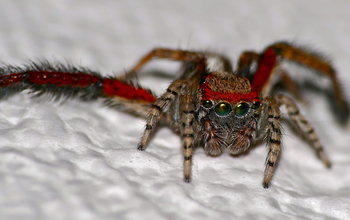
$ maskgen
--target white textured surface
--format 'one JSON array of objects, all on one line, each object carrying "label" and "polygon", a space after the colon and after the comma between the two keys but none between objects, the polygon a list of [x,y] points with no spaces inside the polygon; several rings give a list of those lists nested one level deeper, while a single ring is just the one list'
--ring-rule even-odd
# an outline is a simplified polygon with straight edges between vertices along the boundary
[{"label": "white textured surface", "polygon": [[[262,189],[263,167],[267,150],[265,146],[256,147],[247,154],[237,157],[223,155],[217,158],[207,157],[201,148],[197,150],[194,158],[193,181],[189,184],[182,182],[182,159],[179,138],[168,129],[164,128],[157,133],[146,152],[138,152],[135,147],[142,132],[144,121],[104,107],[99,103],[83,103],[71,101],[63,105],[55,103],[43,103],[29,98],[28,94],[20,94],[0,104],[0,219],[260,219],[350,219],[350,149],[349,124],[343,128],[335,123],[325,99],[314,94],[305,94],[310,104],[301,106],[303,112],[315,127],[334,165],[331,170],[327,170],[315,156],[314,151],[285,125],[284,145],[279,165],[270,189]],[[121,73],[147,51],[156,46],[223,52],[235,60],[243,49],[260,49],[276,40],[289,39],[311,45],[331,55],[348,96],[350,91],[350,25],[350,1],[344,1],[198,1],[120,1],[112,0],[94,1],[72,0],[53,1],[37,0],[0,1],[0,61],[21,65],[29,59],[47,58],[67,61],[99,70],[105,74]],[[141,78],[141,83],[154,88],[159,94],[171,79]],[[148,67],[172,74],[162,62],[155,62]]]}]

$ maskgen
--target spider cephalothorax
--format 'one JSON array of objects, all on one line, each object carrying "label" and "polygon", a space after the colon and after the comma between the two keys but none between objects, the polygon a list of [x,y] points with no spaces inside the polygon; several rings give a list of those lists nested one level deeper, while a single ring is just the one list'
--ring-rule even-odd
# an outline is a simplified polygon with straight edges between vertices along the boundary
[{"label": "spider cephalothorax", "polygon": [[252,90],[249,80],[239,76],[226,74],[214,72],[204,78],[203,82],[200,86],[200,101],[201,105],[198,114],[198,119],[201,124],[202,137],[204,141],[204,148],[207,154],[214,156],[218,156],[227,148],[231,154],[238,154],[245,151],[249,148],[251,138],[255,135],[257,127],[260,110],[260,101],[258,92]]},{"label": "spider cephalothorax", "polygon": [[[339,85],[333,68],[328,61],[313,53],[285,42],[279,42],[269,46],[260,54],[250,51],[243,52],[238,61],[237,69],[233,70],[231,64],[225,57],[218,54],[156,48],[142,58],[132,70],[123,77],[118,78],[104,77],[91,70],[58,64],[53,65],[47,62],[38,63],[32,63],[23,68],[12,66],[5,66],[0,69],[0,98],[4,98],[27,88],[38,95],[49,94],[57,100],[63,96],[79,98],[83,100],[104,99],[108,105],[141,117],[146,118],[147,122],[138,149],[145,150],[159,121],[169,124],[174,130],[179,131],[181,137],[184,160],[184,180],[189,183],[191,176],[191,167],[193,150],[196,144],[203,146],[207,154],[213,156],[219,156],[226,148],[230,154],[238,154],[244,152],[257,140],[262,140],[266,142],[269,148],[266,162],[263,186],[268,187],[274,172],[280,151],[281,141],[280,106],[286,107],[288,115],[312,146],[321,160],[329,168],[331,164],[321,145],[317,136],[312,127],[300,113],[298,108],[294,101],[285,95],[277,94],[273,86],[280,81],[293,96],[300,97],[298,84],[294,82],[287,72],[281,65],[284,61],[289,61],[310,69],[320,76],[328,77],[332,83],[332,92],[338,111],[343,118],[347,119],[349,115],[349,109]],[[133,76],[147,63],[154,58],[167,59],[183,62],[182,75],[169,86],[164,94],[157,98],[151,91],[131,82]]]}]

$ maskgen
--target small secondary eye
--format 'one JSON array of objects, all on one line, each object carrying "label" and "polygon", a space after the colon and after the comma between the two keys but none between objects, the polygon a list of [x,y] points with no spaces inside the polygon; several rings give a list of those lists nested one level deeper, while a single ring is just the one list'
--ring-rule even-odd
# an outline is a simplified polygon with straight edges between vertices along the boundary
[{"label": "small secondary eye", "polygon": [[247,103],[243,102],[241,103],[239,103],[234,109],[234,113],[238,116],[244,116],[249,110],[249,105]]},{"label": "small secondary eye", "polygon": [[223,116],[229,114],[232,110],[232,108],[230,104],[226,103],[220,103],[215,106],[215,111],[218,115]]},{"label": "small secondary eye", "polygon": [[260,107],[261,103],[258,101],[254,102],[253,101],[252,108],[252,109],[256,109]]},{"label": "small secondary eye", "polygon": [[202,102],[202,106],[206,108],[209,108],[213,106],[213,104],[210,100],[206,100]]}]

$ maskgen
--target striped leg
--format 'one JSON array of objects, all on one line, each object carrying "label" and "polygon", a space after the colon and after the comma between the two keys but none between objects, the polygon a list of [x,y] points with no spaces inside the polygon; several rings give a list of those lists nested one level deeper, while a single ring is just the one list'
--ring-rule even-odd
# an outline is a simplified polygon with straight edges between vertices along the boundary
[{"label": "striped leg", "polygon": [[194,138],[195,134],[194,129],[193,123],[194,125],[194,120],[195,108],[193,102],[192,95],[188,94],[180,96],[180,107],[181,117],[182,123],[180,133],[181,131],[182,142],[184,161],[184,181],[186,182],[190,182],[191,174],[192,157],[193,151]]},{"label": "striped leg", "polygon": [[299,112],[298,106],[296,105],[294,101],[287,97],[283,95],[276,95],[275,98],[278,101],[279,105],[285,105],[290,118],[291,118],[300,130],[301,130],[317,153],[318,156],[327,167],[331,167],[331,163],[326,154],[320,142],[318,137],[313,128]]},{"label": "striped leg", "polygon": [[180,80],[177,80],[171,84],[168,88],[166,92],[159,98],[158,98],[154,104],[153,103],[149,112],[146,125],[145,130],[139,144],[138,149],[141,150],[145,150],[150,140],[150,137],[155,128],[160,117],[163,112],[169,104],[173,103],[172,102],[178,95],[184,85],[184,81]]},{"label": "striped leg", "polygon": [[269,145],[269,151],[266,160],[265,170],[264,174],[263,185],[264,188],[268,188],[273,175],[280,151],[281,139],[280,111],[277,103],[274,99],[270,98],[267,98],[264,100],[268,110],[267,132],[268,136],[267,137],[267,141]]}]

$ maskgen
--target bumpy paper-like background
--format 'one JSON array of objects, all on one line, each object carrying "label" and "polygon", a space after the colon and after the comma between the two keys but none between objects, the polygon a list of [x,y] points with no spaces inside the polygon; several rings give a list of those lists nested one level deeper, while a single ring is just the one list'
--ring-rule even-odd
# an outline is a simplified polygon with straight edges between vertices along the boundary
[{"label": "bumpy paper-like background", "polygon": [[[328,169],[317,159],[312,149],[290,129],[290,124],[284,123],[283,147],[279,165],[270,188],[264,190],[261,185],[267,148],[263,145],[252,149],[246,154],[236,157],[225,155],[215,158],[207,157],[202,149],[197,149],[194,156],[193,181],[189,184],[182,182],[182,159],[179,137],[166,128],[159,129],[146,152],[137,152],[136,147],[144,126],[145,121],[105,107],[100,103],[86,103],[71,101],[61,104],[34,99],[29,99],[30,95],[23,93],[0,103],[0,219],[246,219],[350,219],[350,129],[348,124],[344,128],[337,124],[328,103],[325,98],[317,94],[309,92],[304,95],[305,103],[300,105],[301,111],[314,126],[333,163],[333,167]],[[277,40],[290,40],[311,46],[330,55],[339,74],[346,95],[350,98],[350,1],[281,1],[277,0],[263,1],[124,1],[108,0],[94,1],[72,0],[53,1],[37,0],[0,1],[0,61],[21,66],[29,60],[39,60],[44,58],[77,64],[101,71],[105,75],[121,74],[144,54],[155,46],[199,50],[211,50],[225,53],[234,61],[244,49],[259,50]],[[150,87],[160,94],[175,76],[178,65],[167,62],[155,61],[146,68],[144,76],[139,78],[141,84]],[[158,78],[154,74],[146,75],[155,71],[165,73],[168,77]]]}]

